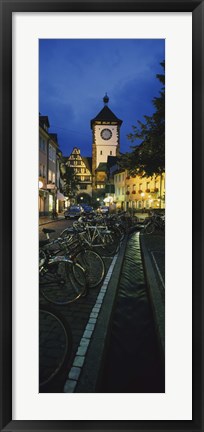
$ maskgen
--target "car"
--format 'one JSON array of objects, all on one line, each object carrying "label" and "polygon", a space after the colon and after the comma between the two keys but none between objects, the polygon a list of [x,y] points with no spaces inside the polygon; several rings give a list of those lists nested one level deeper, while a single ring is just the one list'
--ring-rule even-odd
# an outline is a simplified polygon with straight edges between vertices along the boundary
[{"label": "car", "polygon": [[105,214],[109,213],[109,207],[107,206],[100,206],[98,209],[99,213]]},{"label": "car", "polygon": [[83,208],[85,214],[92,214],[93,212],[93,207],[92,207],[88,205],[84,205]]},{"label": "car", "polygon": [[74,218],[79,218],[84,212],[83,208],[79,205],[72,205],[74,206],[70,206],[66,211],[65,209],[64,215],[65,219]]}]

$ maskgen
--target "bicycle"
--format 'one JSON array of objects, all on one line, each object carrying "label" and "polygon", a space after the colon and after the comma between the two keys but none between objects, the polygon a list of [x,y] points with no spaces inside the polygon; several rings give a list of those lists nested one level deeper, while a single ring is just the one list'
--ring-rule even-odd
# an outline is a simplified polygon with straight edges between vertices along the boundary
[{"label": "bicycle", "polygon": [[67,369],[72,352],[73,341],[72,338],[72,332],[68,323],[62,315],[52,307],[47,305],[40,305],[39,312],[39,388],[40,392],[43,392],[48,384],[61,374],[65,368]]},{"label": "bicycle", "polygon": [[[60,238],[51,241],[49,239],[40,241],[39,260],[39,280],[40,292],[46,300],[57,305],[65,305],[74,302],[87,293],[87,285],[86,272],[80,263],[74,261],[71,257],[67,256],[65,242]],[[55,230],[45,229],[44,227],[43,232],[48,235]],[[59,255],[63,251],[65,255]],[[54,245],[54,250],[51,249]]]},{"label": "bicycle", "polygon": [[106,256],[111,256],[118,252],[119,246],[119,241],[118,237],[114,234],[113,230],[109,229],[105,223],[101,224],[101,219],[90,220],[92,221],[86,220],[85,222],[84,218],[80,218],[77,223],[75,221],[73,225],[76,230],[81,230],[81,236],[85,244],[91,249],[95,249],[99,252]]},{"label": "bicycle", "polygon": [[101,256],[94,250],[93,250],[87,245],[85,243],[82,235],[83,231],[81,232],[74,228],[65,228],[60,235],[66,242],[67,254],[84,268],[86,272],[86,276],[88,284],[88,288],[96,288],[103,280],[105,276],[105,265],[103,260]]},{"label": "bicycle", "polygon": [[148,221],[145,225],[143,231],[143,233],[147,234],[151,234],[158,230],[159,231],[163,231],[164,233],[165,227],[165,221],[164,217],[161,217],[157,215],[152,215],[154,216],[150,217]]}]

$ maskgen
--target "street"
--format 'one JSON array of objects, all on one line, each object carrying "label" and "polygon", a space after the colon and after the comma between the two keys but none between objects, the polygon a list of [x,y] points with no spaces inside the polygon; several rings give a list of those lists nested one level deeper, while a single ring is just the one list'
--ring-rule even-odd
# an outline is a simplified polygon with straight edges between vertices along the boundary
[{"label": "street", "polygon": [[50,237],[50,239],[54,239],[58,237],[62,231],[68,227],[72,226],[73,222],[73,220],[66,220],[65,218],[57,220],[49,221],[49,223],[46,223],[41,225],[41,221],[40,220],[39,233],[39,239],[42,240],[46,238],[45,234],[42,231],[43,228],[53,229],[57,232],[51,234]]}]

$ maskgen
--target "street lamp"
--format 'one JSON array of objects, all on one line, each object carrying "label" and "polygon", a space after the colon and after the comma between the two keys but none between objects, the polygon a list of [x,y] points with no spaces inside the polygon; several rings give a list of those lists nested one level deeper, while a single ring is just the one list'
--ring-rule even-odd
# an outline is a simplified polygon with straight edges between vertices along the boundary
[{"label": "street lamp", "polygon": [[42,189],[43,187],[43,182],[41,181],[39,181],[39,189]]}]

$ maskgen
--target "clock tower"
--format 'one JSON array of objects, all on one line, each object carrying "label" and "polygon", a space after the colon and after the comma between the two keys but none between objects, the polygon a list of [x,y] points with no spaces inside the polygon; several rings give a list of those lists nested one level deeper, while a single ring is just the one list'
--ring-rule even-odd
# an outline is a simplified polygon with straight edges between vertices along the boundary
[{"label": "clock tower", "polygon": [[[101,188],[105,187],[105,181],[106,177],[105,174],[108,156],[112,156],[115,157],[119,155],[120,143],[120,128],[123,120],[118,119],[108,106],[109,98],[106,93],[103,99],[104,105],[103,109],[101,110],[95,118],[91,120],[91,128],[93,133],[92,156],[92,164],[93,186],[94,189]],[[105,172],[103,177],[102,172]]]}]

